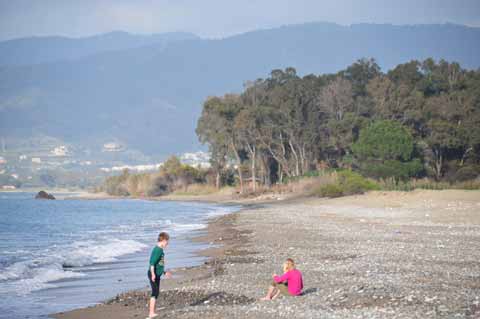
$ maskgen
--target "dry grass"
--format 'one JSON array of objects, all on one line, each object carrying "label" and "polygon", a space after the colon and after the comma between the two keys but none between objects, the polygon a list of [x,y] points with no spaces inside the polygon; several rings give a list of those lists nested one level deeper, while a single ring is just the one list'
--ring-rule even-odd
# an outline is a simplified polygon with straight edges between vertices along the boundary
[{"label": "dry grass", "polygon": [[230,187],[225,187],[218,189],[214,186],[206,184],[190,184],[184,188],[174,191],[171,195],[188,196],[196,196],[216,194],[219,195],[229,195],[234,194],[236,188]]},{"label": "dry grass", "polygon": [[388,179],[379,181],[378,184],[381,186],[382,190],[405,191],[411,191],[416,189],[439,190],[454,189],[458,189],[473,190],[480,189],[480,178],[472,180],[461,182],[450,183],[445,181],[436,181],[432,179],[428,178],[424,178],[420,179],[412,179],[408,181],[397,181],[394,179]]},{"label": "dry grass", "polygon": [[215,193],[218,191],[214,186],[206,184],[192,184],[190,185],[189,185],[184,188],[177,190],[172,193],[174,195],[207,195]]},{"label": "dry grass", "polygon": [[275,184],[269,187],[262,185],[257,185],[255,193],[250,187],[246,187],[244,191],[243,197],[251,197],[258,196],[266,194],[305,194],[310,195],[313,189],[334,183],[338,180],[337,172],[333,171],[333,172],[324,173],[319,176],[303,177],[298,179],[292,180],[284,184]]}]

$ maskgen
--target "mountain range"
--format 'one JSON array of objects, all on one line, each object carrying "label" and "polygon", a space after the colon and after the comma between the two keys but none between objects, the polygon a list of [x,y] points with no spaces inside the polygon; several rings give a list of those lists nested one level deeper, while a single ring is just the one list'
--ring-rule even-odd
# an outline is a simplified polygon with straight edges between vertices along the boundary
[{"label": "mountain range", "polygon": [[37,37],[0,42],[0,136],[8,140],[44,135],[93,150],[100,149],[104,142],[116,141],[151,157],[163,158],[169,154],[195,150],[200,147],[195,134],[196,121],[201,111],[202,103],[207,96],[240,91],[246,81],[268,76],[272,69],[294,67],[300,75],[338,72],[362,57],[375,58],[384,71],[413,59],[422,60],[428,57],[459,62],[462,67],[472,69],[480,68],[480,28],[449,24],[400,26],[381,24],[359,24],[348,26],[326,23],[310,23],[255,31],[220,39],[203,39],[189,33],[171,33],[146,36],[117,32],[87,38]]}]

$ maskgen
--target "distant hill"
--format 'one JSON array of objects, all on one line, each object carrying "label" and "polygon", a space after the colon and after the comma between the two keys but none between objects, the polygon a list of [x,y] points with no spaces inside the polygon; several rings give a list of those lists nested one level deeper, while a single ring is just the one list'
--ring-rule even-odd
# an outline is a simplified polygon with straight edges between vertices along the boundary
[{"label": "distant hill", "polygon": [[[202,102],[207,96],[240,90],[245,81],[267,76],[272,69],[294,66],[300,74],[337,72],[362,57],[374,57],[384,70],[413,59],[433,58],[459,62],[463,67],[474,69],[480,67],[480,29],[450,24],[403,26],[364,24],[347,26],[325,23],[312,23],[255,31],[219,40],[206,40],[187,35],[178,41],[159,42],[151,41],[139,46],[144,37],[121,33],[120,37],[131,38],[130,47],[113,49],[115,41],[105,44],[112,34],[92,38],[98,43],[84,50],[79,49],[82,39],[69,39],[62,43],[64,53],[46,48],[52,39],[33,39],[13,40],[8,42],[23,41],[30,53],[25,50],[23,61],[30,61],[31,65],[16,65],[12,62],[3,62],[4,66],[0,68],[0,136],[29,136],[40,133],[92,148],[98,148],[107,140],[117,140],[148,155],[159,156],[196,149],[199,146],[194,131]],[[0,61],[14,61],[13,53],[4,53],[5,42],[0,44]],[[41,59],[50,62],[38,64]]]},{"label": "distant hill", "polygon": [[173,42],[185,40],[198,39],[196,35],[189,33],[178,32],[148,35],[135,35],[120,31],[116,31],[105,34],[89,37],[75,39],[71,38],[53,36],[51,37],[34,37],[17,39],[0,42],[0,66],[12,66],[36,64],[65,60],[71,60],[107,51],[116,51],[146,46],[150,45],[165,46]]}]

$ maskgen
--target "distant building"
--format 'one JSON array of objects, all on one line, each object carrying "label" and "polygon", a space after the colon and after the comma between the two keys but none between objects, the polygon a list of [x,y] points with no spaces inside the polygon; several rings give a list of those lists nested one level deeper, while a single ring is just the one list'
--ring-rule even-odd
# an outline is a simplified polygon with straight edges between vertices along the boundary
[{"label": "distant building", "polygon": [[136,165],[132,165],[116,166],[109,168],[108,167],[104,167],[100,168],[101,171],[108,172],[120,172],[126,169],[130,171],[136,171],[140,172],[153,171],[157,170],[161,167],[162,163],[157,163],[159,164],[154,164]]},{"label": "distant building", "polygon": [[123,150],[122,144],[121,146],[120,144],[113,142],[108,142],[110,143],[105,143],[103,146],[103,151],[108,152],[118,152]]},{"label": "distant building", "polygon": [[4,185],[3,184],[2,189],[7,190],[12,190],[16,189],[16,186],[12,185]]},{"label": "distant building", "polygon": [[67,156],[69,155],[69,151],[67,147],[68,146],[62,145],[61,146],[55,147],[51,152],[52,155],[55,156],[64,157],[62,156]]},{"label": "distant building", "polygon": [[7,160],[3,157],[0,156],[0,164],[6,164],[7,162]]},{"label": "distant building", "polygon": [[190,153],[185,153],[182,155],[180,157],[181,162],[195,167],[199,166],[203,168],[209,168],[210,166],[210,155],[207,153],[200,151],[196,152]]},{"label": "distant building", "polygon": [[41,162],[41,158],[37,157],[33,157],[31,160],[31,162],[37,164],[41,164],[42,160]]}]

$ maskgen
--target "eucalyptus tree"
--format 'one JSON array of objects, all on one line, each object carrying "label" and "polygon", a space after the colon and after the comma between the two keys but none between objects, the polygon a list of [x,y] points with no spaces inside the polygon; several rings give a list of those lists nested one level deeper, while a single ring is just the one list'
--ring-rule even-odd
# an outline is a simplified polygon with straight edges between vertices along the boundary
[{"label": "eucalyptus tree", "polygon": [[[235,126],[235,118],[242,109],[240,97],[234,94],[228,94],[223,97],[214,97],[208,98],[204,104],[201,116],[198,121],[196,132],[201,142],[209,145],[211,151],[215,151],[215,155],[220,157],[214,158],[215,163],[215,167],[220,168],[224,162],[221,157],[223,153],[220,150],[229,150],[237,162],[236,168],[239,176],[240,192],[244,192],[242,168],[242,158],[240,157],[241,143],[238,131]],[[220,173],[217,169],[217,179]]]}]

